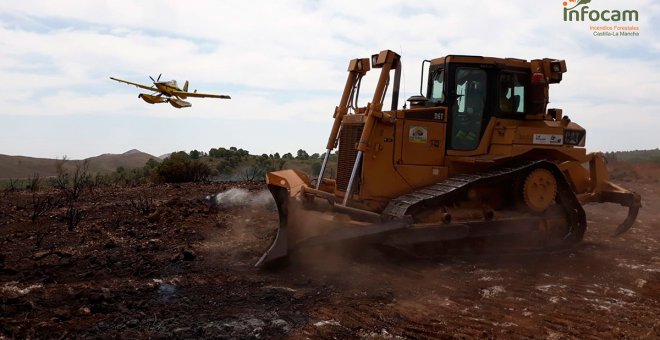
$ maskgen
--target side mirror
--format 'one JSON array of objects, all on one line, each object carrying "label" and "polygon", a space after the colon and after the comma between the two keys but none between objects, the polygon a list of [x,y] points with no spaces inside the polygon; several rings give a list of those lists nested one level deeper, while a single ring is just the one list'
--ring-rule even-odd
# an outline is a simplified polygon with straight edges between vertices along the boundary
[{"label": "side mirror", "polygon": [[[422,64],[420,80],[420,91],[419,95],[423,97],[424,97],[423,87],[425,82],[424,72],[425,70],[425,64],[428,63],[430,68],[430,65],[431,61],[429,60],[423,60]],[[426,73],[428,74],[428,70]]]}]

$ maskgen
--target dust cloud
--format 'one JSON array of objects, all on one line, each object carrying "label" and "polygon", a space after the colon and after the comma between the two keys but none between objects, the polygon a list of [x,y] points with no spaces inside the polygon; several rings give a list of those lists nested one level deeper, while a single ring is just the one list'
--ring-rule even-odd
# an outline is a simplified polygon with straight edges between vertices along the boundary
[{"label": "dust cloud", "polygon": [[203,253],[209,254],[209,261],[231,259],[234,263],[253,264],[260,255],[267,247],[270,242],[270,234],[278,227],[278,216],[275,202],[268,190],[252,191],[241,188],[232,188],[214,195],[205,196],[208,204],[214,207],[215,227],[205,232],[204,236],[205,240],[199,248]]}]

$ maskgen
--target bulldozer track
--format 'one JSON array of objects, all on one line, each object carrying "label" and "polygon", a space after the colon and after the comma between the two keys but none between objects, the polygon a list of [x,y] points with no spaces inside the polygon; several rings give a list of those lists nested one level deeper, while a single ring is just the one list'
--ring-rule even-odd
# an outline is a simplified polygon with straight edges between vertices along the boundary
[{"label": "bulldozer track", "polygon": [[413,216],[418,212],[431,207],[440,207],[453,205],[466,197],[469,190],[473,186],[510,180],[512,181],[519,176],[524,175],[533,169],[544,168],[552,172],[557,180],[557,202],[562,208],[566,215],[569,226],[569,232],[564,236],[565,243],[573,243],[581,240],[586,229],[586,214],[563,174],[554,163],[542,160],[527,161],[490,171],[458,175],[437,183],[414,191],[391,200],[381,214],[386,217],[393,219],[400,219],[406,216]]}]

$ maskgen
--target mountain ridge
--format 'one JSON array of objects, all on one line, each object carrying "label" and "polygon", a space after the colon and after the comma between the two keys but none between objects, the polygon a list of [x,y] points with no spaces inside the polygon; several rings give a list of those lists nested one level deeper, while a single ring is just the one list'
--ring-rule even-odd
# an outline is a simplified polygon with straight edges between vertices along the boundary
[{"label": "mountain ridge", "polygon": [[[37,174],[42,177],[49,177],[57,175],[56,166],[58,159],[43,158],[24,156],[17,156],[0,154],[0,179],[13,179],[28,178]],[[137,149],[132,149],[120,154],[105,153],[100,155],[79,160],[69,160],[65,163],[67,168],[73,168],[77,164],[84,161],[88,161],[89,165],[89,171],[92,173],[106,173],[114,171],[119,167],[126,169],[130,169],[143,167],[149,159],[159,160],[159,158],[150,154],[141,151]]]}]

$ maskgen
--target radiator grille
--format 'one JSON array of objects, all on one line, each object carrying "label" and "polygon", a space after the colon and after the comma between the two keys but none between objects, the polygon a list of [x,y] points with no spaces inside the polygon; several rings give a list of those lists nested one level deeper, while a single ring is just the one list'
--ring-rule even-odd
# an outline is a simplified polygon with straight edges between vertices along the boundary
[{"label": "radiator grille", "polygon": [[[339,139],[337,172],[336,185],[337,190],[342,191],[346,191],[357,154],[356,146],[359,141],[363,128],[363,124],[343,124],[341,128]],[[359,180],[359,172],[354,185],[353,192],[357,191]]]}]

